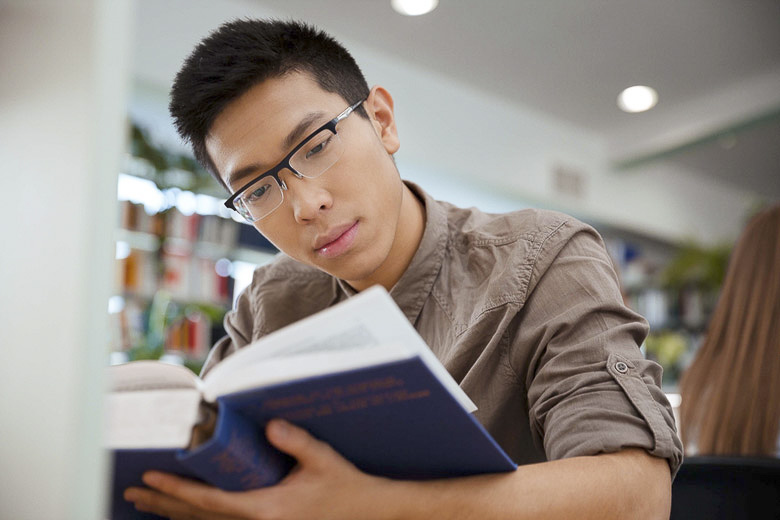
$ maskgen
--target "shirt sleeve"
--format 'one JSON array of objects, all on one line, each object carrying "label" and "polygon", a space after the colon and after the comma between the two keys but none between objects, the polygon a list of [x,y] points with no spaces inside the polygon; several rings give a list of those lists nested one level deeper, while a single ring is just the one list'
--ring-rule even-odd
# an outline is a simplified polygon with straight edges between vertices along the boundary
[{"label": "shirt sleeve", "polygon": [[672,409],[661,388],[662,369],[657,363],[644,359],[639,347],[649,331],[646,321],[624,305],[613,266],[600,238],[593,229],[585,227],[575,233],[560,246],[554,246],[555,237],[549,237],[549,247],[542,248],[534,266],[531,288],[523,308],[518,341],[535,346],[525,383],[528,390],[529,418],[549,460],[614,452],[630,447],[643,448],[653,455],[667,459],[674,476],[682,460],[682,445],[677,434]]},{"label": "shirt sleeve", "polygon": [[227,334],[215,343],[210,351],[199,376],[202,378],[218,363],[239,349],[251,342],[253,327],[253,314],[251,292],[252,286],[250,285],[240,294],[233,309],[226,313],[223,324]]}]

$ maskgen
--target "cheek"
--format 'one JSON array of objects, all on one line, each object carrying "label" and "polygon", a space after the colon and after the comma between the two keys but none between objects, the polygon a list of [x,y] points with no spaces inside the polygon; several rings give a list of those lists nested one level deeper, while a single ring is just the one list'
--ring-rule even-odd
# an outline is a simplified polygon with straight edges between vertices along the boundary
[{"label": "cheek", "polygon": [[353,144],[352,153],[345,153],[337,165],[338,186],[349,186],[351,192],[361,198],[370,200],[377,204],[386,204],[388,198],[393,198],[396,185],[400,185],[399,175],[393,161],[392,156],[388,155],[375,135],[371,134]]},{"label": "cheek", "polygon": [[262,221],[254,224],[255,229],[277,248],[290,256],[295,256],[291,250],[291,237],[294,237],[291,229],[287,229],[281,216],[282,208],[279,208],[273,215],[268,217]]}]

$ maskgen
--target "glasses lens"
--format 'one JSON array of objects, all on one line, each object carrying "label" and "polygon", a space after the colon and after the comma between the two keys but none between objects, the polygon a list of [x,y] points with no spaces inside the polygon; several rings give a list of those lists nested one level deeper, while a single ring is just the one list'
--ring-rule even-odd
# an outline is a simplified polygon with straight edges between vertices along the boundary
[{"label": "glasses lens", "polygon": [[234,202],[234,204],[241,215],[250,222],[254,222],[261,219],[269,214],[277,208],[282,202],[283,198],[282,191],[275,179],[271,176],[266,176],[259,179],[245,190]]},{"label": "glasses lens", "polygon": [[343,147],[340,139],[338,135],[326,129],[320,132],[306,142],[290,159],[290,164],[297,172],[306,177],[316,177],[320,175],[334,164],[340,158],[343,153]]}]

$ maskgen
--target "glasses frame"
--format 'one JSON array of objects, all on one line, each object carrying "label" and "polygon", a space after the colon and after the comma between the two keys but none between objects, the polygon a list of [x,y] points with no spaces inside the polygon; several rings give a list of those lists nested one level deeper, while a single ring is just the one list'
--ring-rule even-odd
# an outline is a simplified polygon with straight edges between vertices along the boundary
[{"label": "glasses frame", "polygon": [[[247,220],[250,220],[238,210],[235,205],[235,201],[239,197],[249,188],[265,177],[272,177],[284,192],[288,189],[286,183],[281,179],[279,175],[282,170],[286,169],[293,173],[297,179],[306,178],[315,178],[329,169],[332,165],[316,176],[312,177],[305,175],[298,171],[291,165],[290,160],[302,147],[317,135],[324,130],[328,130],[338,136],[337,128],[337,124],[346,118],[367,99],[363,99],[348,107],[332,119],[316,129],[294,147],[277,165],[255,177],[236,191],[223,203],[226,207],[238,213]],[[268,216],[280,206],[284,199],[284,195],[282,193],[282,201],[279,205],[264,216],[250,222],[256,222]]]}]

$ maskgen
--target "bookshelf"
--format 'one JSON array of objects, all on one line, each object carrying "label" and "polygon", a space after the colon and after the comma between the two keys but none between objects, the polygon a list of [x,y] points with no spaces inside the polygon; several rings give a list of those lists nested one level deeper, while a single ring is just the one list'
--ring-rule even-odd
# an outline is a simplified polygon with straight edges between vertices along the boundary
[{"label": "bookshelf", "polygon": [[112,325],[111,348],[114,361],[162,358],[182,363],[198,371],[210,348],[224,333],[222,319],[233,303],[235,297],[251,280],[251,274],[255,267],[271,260],[277,251],[252,227],[233,219],[218,198],[170,187],[161,189],[152,181],[140,177],[121,175],[119,186],[119,225],[115,231],[116,261],[114,293],[108,305]]},{"label": "bookshelf", "polygon": [[224,192],[215,180],[186,152],[155,136],[155,126],[141,127],[131,116],[128,146],[117,182],[119,210],[115,232],[116,258],[114,289],[108,305],[111,326],[110,347],[112,363],[138,359],[162,359],[183,364],[198,372],[210,348],[224,333],[222,321],[238,293],[250,283],[254,269],[272,259],[278,251],[253,228],[234,216],[223,204]]}]

